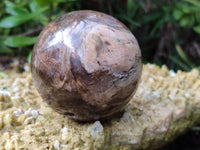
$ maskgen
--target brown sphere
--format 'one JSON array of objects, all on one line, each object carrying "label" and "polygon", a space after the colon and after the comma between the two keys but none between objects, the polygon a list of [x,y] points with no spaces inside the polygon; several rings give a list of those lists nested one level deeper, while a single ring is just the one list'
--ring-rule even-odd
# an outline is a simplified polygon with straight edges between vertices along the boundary
[{"label": "brown sphere", "polygon": [[34,47],[31,64],[33,80],[36,87],[41,96],[52,108],[58,112],[76,120],[87,121],[96,120],[109,117],[123,110],[124,106],[128,103],[133,94],[135,93],[142,69],[141,54],[137,41],[128,28],[116,19],[108,15],[94,11],[75,11],[59,17],[47,25],[41,33]]}]

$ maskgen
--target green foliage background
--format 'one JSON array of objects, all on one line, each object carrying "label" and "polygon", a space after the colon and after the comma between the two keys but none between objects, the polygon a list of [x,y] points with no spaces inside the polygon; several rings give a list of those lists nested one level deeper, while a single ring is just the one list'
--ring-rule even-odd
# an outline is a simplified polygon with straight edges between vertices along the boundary
[{"label": "green foliage background", "polygon": [[160,65],[165,64],[171,69],[181,69],[189,72],[192,68],[196,68],[200,70],[200,0],[171,0],[167,1],[163,0],[100,0],[102,1],[94,0],[6,0],[0,2],[0,55],[10,55],[14,56],[19,55],[26,56],[29,62],[30,61],[32,48],[42,28],[58,16],[71,11],[85,9],[97,10],[111,15],[117,18],[127,25],[127,26],[137,38],[142,51],[144,63],[148,62],[155,63]]}]

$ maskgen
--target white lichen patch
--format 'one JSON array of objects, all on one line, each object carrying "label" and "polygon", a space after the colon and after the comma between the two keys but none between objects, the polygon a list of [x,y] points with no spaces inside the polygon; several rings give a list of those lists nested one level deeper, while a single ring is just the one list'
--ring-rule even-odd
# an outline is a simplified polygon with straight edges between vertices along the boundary
[{"label": "white lichen patch", "polygon": [[0,93],[1,94],[4,96],[6,96],[10,97],[11,95],[9,91],[5,90],[1,90]]},{"label": "white lichen patch", "polygon": [[4,118],[3,119],[3,123],[6,125],[10,126],[12,122],[12,115],[10,114],[5,114]]},{"label": "white lichen patch", "polygon": [[3,122],[1,117],[0,119],[0,128],[1,130],[3,126]]},{"label": "white lichen patch", "polygon": [[18,117],[22,114],[23,114],[22,110],[21,109],[17,109],[19,110],[16,110],[13,112],[16,117]]},{"label": "white lichen patch", "polygon": [[54,143],[54,145],[53,145],[56,150],[59,150],[60,148],[60,144],[58,140],[57,139]]},{"label": "white lichen patch", "polygon": [[134,145],[138,143],[139,141],[140,143],[141,138],[136,136],[133,137],[128,140],[128,144]]},{"label": "white lichen patch", "polygon": [[122,117],[121,120],[125,123],[130,124],[134,122],[134,118],[129,112],[125,112]]},{"label": "white lichen patch", "polygon": [[172,69],[171,71],[170,69],[169,74],[171,77],[175,77],[176,75],[176,74]]},{"label": "white lichen patch", "polygon": [[94,140],[97,140],[98,136],[100,136],[100,135],[103,131],[103,127],[100,121],[94,121],[96,122],[92,125],[88,127],[88,130],[90,134]]},{"label": "white lichen patch", "polygon": [[35,118],[37,118],[38,114],[38,111],[36,110],[31,110],[31,115]]},{"label": "white lichen patch", "polygon": [[25,64],[24,67],[24,71],[29,72],[30,70],[30,66],[27,64]]},{"label": "white lichen patch", "polygon": [[40,115],[38,116],[38,120],[43,121],[41,120],[45,120],[44,116]]},{"label": "white lichen patch", "polygon": [[11,100],[11,95],[9,91],[5,90],[0,90],[0,101],[4,101],[7,102]]},{"label": "white lichen patch", "polygon": [[19,87],[16,87],[11,91],[15,93],[19,91]]},{"label": "white lichen patch", "polygon": [[189,93],[185,93],[185,97],[188,98],[192,97],[191,96]]},{"label": "white lichen patch", "polygon": [[67,127],[63,127],[62,129],[62,133],[66,135],[68,134],[68,130]]},{"label": "white lichen patch", "polygon": [[154,80],[151,76],[149,79],[150,82],[154,82]]},{"label": "white lichen patch", "polygon": [[28,108],[24,113],[25,115],[30,116],[32,115],[31,110],[31,108]]}]

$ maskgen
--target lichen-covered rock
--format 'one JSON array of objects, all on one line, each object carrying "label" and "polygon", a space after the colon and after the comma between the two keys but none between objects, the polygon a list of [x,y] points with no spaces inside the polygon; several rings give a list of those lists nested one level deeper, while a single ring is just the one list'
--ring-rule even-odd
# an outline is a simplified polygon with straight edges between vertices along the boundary
[{"label": "lichen-covered rock", "polygon": [[29,69],[25,72],[21,74],[12,71],[11,73],[7,72],[5,77],[0,77],[0,149],[31,149],[72,150],[102,150],[106,149],[117,150],[130,150],[157,148],[170,141],[197,123],[200,118],[200,73],[195,69],[188,73],[180,71],[176,73],[168,70],[166,66],[160,67],[148,64],[143,66],[143,72],[139,86],[136,94],[128,104],[125,109],[124,113],[121,117],[105,122],[98,121],[89,123],[79,123],[55,112],[45,103],[41,99],[33,85],[31,75]]}]

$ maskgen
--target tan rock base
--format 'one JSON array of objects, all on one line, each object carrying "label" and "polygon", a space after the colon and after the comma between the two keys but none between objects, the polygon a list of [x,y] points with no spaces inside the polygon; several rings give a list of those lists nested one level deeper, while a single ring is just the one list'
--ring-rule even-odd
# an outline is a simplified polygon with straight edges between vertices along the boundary
[{"label": "tan rock base", "polygon": [[168,70],[166,66],[160,67],[148,64],[143,66],[143,72],[139,86],[136,94],[127,106],[124,113],[120,118],[109,121],[105,123],[98,121],[90,123],[79,123],[55,112],[40,98],[32,82],[31,74],[29,70],[29,66],[25,66],[27,71],[21,74],[11,71],[7,72],[7,75],[0,75],[0,150],[22,149],[33,150],[39,149],[62,150],[124,150],[149,149],[159,147],[171,140],[185,131],[196,123],[200,117],[200,77],[199,72],[195,69],[188,73],[179,71],[176,73]]}]

